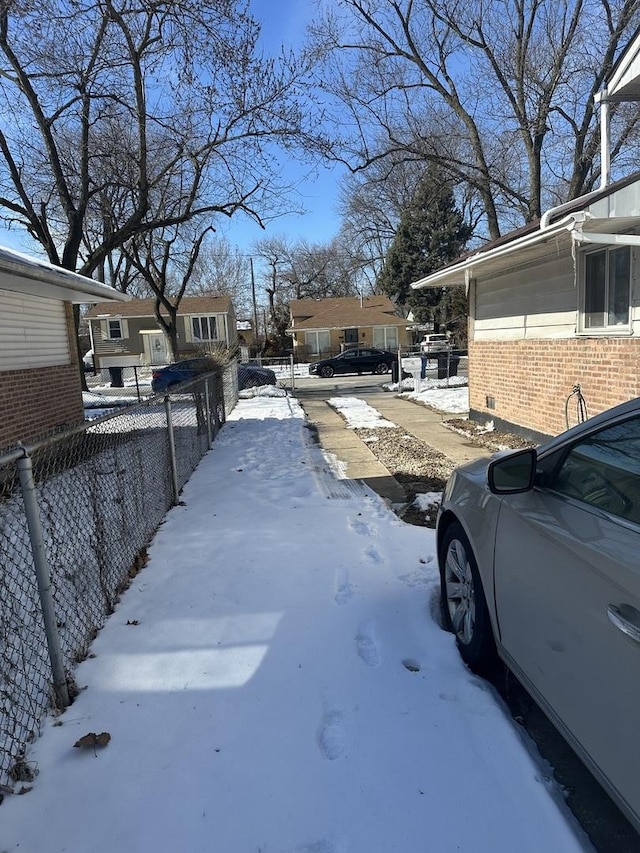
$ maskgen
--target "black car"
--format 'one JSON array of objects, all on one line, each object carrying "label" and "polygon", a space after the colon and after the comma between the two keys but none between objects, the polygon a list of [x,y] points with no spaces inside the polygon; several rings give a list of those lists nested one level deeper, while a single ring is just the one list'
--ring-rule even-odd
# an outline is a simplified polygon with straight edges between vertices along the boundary
[{"label": "black car", "polygon": [[238,368],[238,386],[239,390],[244,390],[253,387],[258,387],[268,385],[276,385],[277,381],[275,372],[269,368],[265,368],[257,365],[244,364],[240,364]]},{"label": "black car", "polygon": [[309,374],[318,375],[325,378],[329,378],[338,373],[346,374],[351,373],[361,374],[363,373],[384,374],[390,371],[392,365],[396,360],[396,355],[387,351],[371,348],[348,349],[334,357],[320,360],[309,365]]},{"label": "black car", "polygon": [[172,390],[180,383],[190,381],[203,374],[221,369],[216,362],[206,357],[197,357],[179,361],[160,368],[155,368],[152,373],[152,391],[156,394]]}]

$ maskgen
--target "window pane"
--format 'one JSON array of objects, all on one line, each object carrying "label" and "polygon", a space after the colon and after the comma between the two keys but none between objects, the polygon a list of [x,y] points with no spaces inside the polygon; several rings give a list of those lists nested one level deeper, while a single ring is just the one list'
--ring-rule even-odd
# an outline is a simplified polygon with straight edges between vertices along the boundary
[{"label": "window pane", "polygon": [[192,319],[192,323],[193,339],[201,339],[200,322],[199,318],[195,317]]},{"label": "window pane", "polygon": [[121,325],[119,320],[113,320],[109,322],[109,339],[122,339],[122,334]]},{"label": "window pane", "polygon": [[606,251],[587,254],[585,260],[585,328],[601,328],[605,326],[605,269]]},{"label": "window pane", "polygon": [[318,342],[319,352],[328,352],[330,348],[330,331],[321,331],[317,333],[317,338]]},{"label": "window pane", "polygon": [[640,419],[635,418],[605,429],[574,445],[562,465],[551,488],[555,491],[634,522],[640,524]]},{"label": "window pane", "polygon": [[630,275],[630,249],[627,247],[609,251],[609,281],[608,304],[608,325],[627,325],[629,321]]},{"label": "window pane", "polygon": [[383,348],[390,349],[397,349],[398,335],[398,331],[397,327],[389,327],[385,330],[386,336],[385,347]]}]

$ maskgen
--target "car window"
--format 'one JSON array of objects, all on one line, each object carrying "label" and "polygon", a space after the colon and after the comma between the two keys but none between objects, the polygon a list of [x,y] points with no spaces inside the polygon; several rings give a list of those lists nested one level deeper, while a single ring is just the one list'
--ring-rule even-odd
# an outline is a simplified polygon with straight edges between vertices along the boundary
[{"label": "car window", "polygon": [[553,491],[575,498],[585,503],[636,523],[640,525],[640,418],[636,417],[618,424],[605,428],[574,444],[564,459],[550,486]]}]

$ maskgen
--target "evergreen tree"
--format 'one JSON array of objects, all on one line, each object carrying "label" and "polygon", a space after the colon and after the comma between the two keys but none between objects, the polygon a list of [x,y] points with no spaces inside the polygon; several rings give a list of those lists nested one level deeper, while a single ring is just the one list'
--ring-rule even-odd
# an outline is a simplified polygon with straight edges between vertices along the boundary
[{"label": "evergreen tree", "polygon": [[450,323],[457,338],[461,336],[454,315],[463,312],[461,327],[466,325],[466,307],[454,289],[431,289],[412,291],[411,283],[435,271],[459,256],[470,235],[470,229],[456,205],[450,184],[438,169],[430,167],[418,185],[411,202],[403,211],[394,239],[386,255],[383,269],[378,279],[377,285],[407,312],[412,311],[416,322],[432,321],[447,328]]}]

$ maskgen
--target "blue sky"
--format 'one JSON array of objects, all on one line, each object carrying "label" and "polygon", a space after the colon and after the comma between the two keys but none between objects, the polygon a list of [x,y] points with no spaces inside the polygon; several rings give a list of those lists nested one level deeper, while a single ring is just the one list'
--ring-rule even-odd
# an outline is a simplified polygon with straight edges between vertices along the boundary
[{"label": "blue sky", "polygon": [[[336,235],[339,225],[339,218],[336,212],[339,178],[345,174],[345,169],[337,166],[331,169],[321,166],[315,172],[307,165],[290,161],[285,164],[284,176],[287,182],[296,184],[297,192],[293,199],[294,205],[304,207],[305,213],[280,217],[267,225],[266,230],[262,230],[252,221],[240,216],[233,218],[229,223],[222,223],[219,232],[227,237],[233,243],[248,251],[255,241],[274,236],[283,235],[291,239],[304,239],[312,243],[326,243]],[[254,16],[262,25],[261,40],[266,53],[277,53],[282,45],[286,48],[299,48],[304,38],[307,25],[318,12],[321,4],[318,0],[251,0],[251,9]]]},{"label": "blue sky", "polygon": [[[239,215],[219,223],[218,233],[227,237],[231,243],[250,253],[252,246],[257,240],[282,235],[292,240],[303,239],[313,243],[329,242],[336,234],[340,222],[335,209],[338,201],[338,179],[345,171],[339,167],[331,169],[321,166],[314,171],[309,165],[289,160],[283,164],[285,182],[298,187],[291,206],[304,207],[305,213],[282,216],[268,224],[265,230],[245,216]],[[307,25],[320,6],[319,0],[251,0],[251,12],[262,25],[261,40],[265,53],[278,53],[281,45],[286,48],[299,47],[304,38]],[[19,230],[8,231],[0,226],[0,243],[23,252],[39,255],[38,246]]]}]

